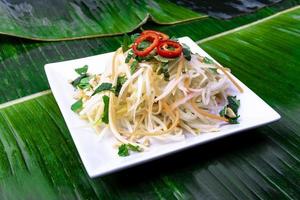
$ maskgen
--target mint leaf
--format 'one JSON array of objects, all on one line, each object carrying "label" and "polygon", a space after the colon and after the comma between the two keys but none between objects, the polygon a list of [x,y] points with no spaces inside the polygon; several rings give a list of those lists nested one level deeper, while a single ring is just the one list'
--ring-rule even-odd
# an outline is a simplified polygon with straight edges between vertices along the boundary
[{"label": "mint leaf", "polygon": [[81,99],[77,101],[71,105],[71,110],[75,112],[77,112],[81,110],[83,105],[83,103],[82,99]]},{"label": "mint leaf", "polygon": [[98,86],[92,95],[92,96],[103,91],[107,91],[112,89],[112,84],[110,83],[103,83],[99,86]]},{"label": "mint leaf", "polygon": [[83,75],[87,73],[88,69],[88,65],[84,65],[84,66],[80,68],[76,68],[75,70],[79,75]]},{"label": "mint leaf", "polygon": [[102,116],[102,122],[106,123],[107,125],[109,122],[109,97],[106,95],[105,94],[102,98],[104,104],[104,108]]}]

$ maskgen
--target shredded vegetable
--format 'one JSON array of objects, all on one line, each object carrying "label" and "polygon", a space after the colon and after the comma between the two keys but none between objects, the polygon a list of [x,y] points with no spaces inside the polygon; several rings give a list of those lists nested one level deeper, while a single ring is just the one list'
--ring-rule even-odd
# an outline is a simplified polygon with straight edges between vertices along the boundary
[{"label": "shredded vegetable", "polygon": [[[150,31],[152,39],[164,36],[167,40],[161,41],[172,46],[164,46],[164,51],[168,52],[165,57],[161,52],[158,56],[157,48],[161,48],[162,44],[154,44],[151,39],[151,52],[148,52],[149,48],[147,46],[147,59],[142,59],[133,52],[137,52],[137,44],[143,40],[138,38],[138,42],[133,44],[135,49],[129,48],[124,52],[121,47],[114,54],[111,68],[102,74],[92,75],[88,74],[83,70],[79,76],[89,77],[88,82],[91,86],[81,88],[75,85],[77,89],[74,98],[83,104],[80,108],[73,109],[79,114],[82,119],[86,119],[99,132],[108,126],[119,143],[119,155],[124,156],[129,154],[128,147],[138,147],[140,151],[148,149],[152,143],[169,140],[181,140],[185,138],[186,132],[196,135],[203,132],[218,131],[221,126],[233,122],[238,123],[237,110],[240,104],[236,97],[232,98],[235,88],[242,93],[242,89],[233,79],[225,68],[214,62],[207,62],[207,58],[198,54],[191,53],[188,47],[173,40],[168,40],[169,36],[161,34],[155,37],[155,31]],[[142,38],[149,34],[142,34]],[[232,104],[233,100],[238,103]]]}]

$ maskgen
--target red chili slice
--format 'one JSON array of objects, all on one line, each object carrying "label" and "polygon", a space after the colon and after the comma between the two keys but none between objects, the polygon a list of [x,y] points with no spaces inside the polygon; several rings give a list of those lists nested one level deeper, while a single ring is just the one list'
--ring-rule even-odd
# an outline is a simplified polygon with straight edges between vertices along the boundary
[{"label": "red chili slice", "polygon": [[142,35],[150,33],[154,33],[158,35],[159,35],[160,40],[165,40],[169,39],[169,36],[161,32],[152,30],[145,30],[141,33]]},{"label": "red chili slice", "polygon": [[[146,56],[158,45],[159,41],[159,36],[157,34],[153,33],[146,33],[148,34],[143,34],[137,38],[132,47],[132,48],[134,52],[137,56],[145,57]],[[147,47],[144,49],[140,50],[138,49],[139,45],[144,41],[148,41],[152,43]]]},{"label": "red chili slice", "polygon": [[168,58],[172,58],[180,56],[182,52],[182,46],[177,42],[170,40],[165,40],[160,42],[157,47],[157,52],[160,56]]}]

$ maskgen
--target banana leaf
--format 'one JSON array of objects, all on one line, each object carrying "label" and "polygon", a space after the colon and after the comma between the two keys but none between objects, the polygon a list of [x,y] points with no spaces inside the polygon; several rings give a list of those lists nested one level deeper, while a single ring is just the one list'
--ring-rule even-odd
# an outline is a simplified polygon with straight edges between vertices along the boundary
[{"label": "banana leaf", "polygon": [[160,24],[171,24],[205,17],[205,15],[197,13],[176,5],[165,0],[133,0],[125,1],[117,0],[113,1],[109,0],[70,0],[57,0],[49,2],[44,0],[26,0],[6,0],[0,2],[0,34],[15,36],[37,40],[63,40],[113,35],[120,34],[132,31],[150,19]]},{"label": "banana leaf", "polygon": [[[44,71],[43,66],[47,63],[55,62],[83,57],[90,56],[107,52],[114,51],[120,44],[122,40],[122,36],[107,37],[72,41],[50,42],[39,42],[30,40],[26,40],[12,37],[6,37],[2,36],[0,39],[0,75],[1,79],[0,96],[0,103],[2,103],[38,92],[49,89],[48,83]],[[229,20],[222,20],[207,18],[170,26],[158,26],[155,24],[148,23],[143,26],[144,29],[153,29],[160,30],[176,37],[188,36],[197,41],[218,33],[226,31],[271,15],[283,9],[291,7],[298,3],[295,1],[285,1],[271,7],[265,8],[258,11],[258,12]]]},{"label": "banana leaf", "polygon": [[283,116],[279,122],[272,124],[182,152],[172,156],[96,179],[90,179],[85,172],[76,150],[59,110],[51,93],[41,93],[38,97],[22,102],[7,104],[0,109],[0,199],[7,199],[299,199],[300,171],[300,150],[299,146],[300,138],[299,107],[300,97],[299,76],[300,52],[299,48],[300,44],[299,32],[300,28],[300,8],[299,6],[257,22],[217,35],[199,41],[200,46],[217,59],[225,66],[230,67],[235,75],[252,89],[279,112]]}]

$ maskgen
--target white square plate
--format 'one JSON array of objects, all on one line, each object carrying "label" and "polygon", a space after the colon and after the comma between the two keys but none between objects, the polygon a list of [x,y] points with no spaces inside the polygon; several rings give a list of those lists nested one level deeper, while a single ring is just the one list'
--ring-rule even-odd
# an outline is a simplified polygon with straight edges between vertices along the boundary
[{"label": "white square plate", "polygon": [[[244,88],[244,93],[237,95],[241,102],[241,106],[239,110],[240,118],[239,120],[240,124],[232,125],[227,125],[221,128],[220,132],[204,133],[194,137],[188,137],[183,141],[154,146],[151,146],[150,150],[144,152],[132,154],[127,157],[118,157],[117,150],[112,146],[117,142],[111,134],[106,134],[100,141],[100,136],[84,121],[79,118],[77,114],[70,110],[70,106],[76,101],[73,99],[74,89],[69,82],[79,76],[75,73],[74,69],[88,64],[90,73],[99,73],[103,72],[106,66],[110,66],[113,53],[105,54],[68,61],[53,63],[45,65],[45,69],[51,89],[62,113],[66,123],[86,169],[90,177],[95,177],[116,171],[154,159],[197,145],[242,131],[248,129],[263,125],[280,119],[280,115],[275,111],[245,85],[235,78],[235,80]],[[188,37],[182,37],[179,41],[186,44],[191,48],[192,52],[198,53],[204,56],[211,57]]]}]

